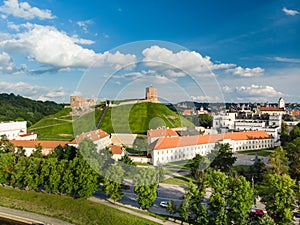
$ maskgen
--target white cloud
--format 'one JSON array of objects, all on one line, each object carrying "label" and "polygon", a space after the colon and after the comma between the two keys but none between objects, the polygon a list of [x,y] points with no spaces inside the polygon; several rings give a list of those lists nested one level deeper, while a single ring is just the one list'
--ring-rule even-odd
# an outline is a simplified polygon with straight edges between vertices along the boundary
[{"label": "white cloud", "polygon": [[216,96],[211,96],[203,95],[201,96],[191,96],[191,99],[194,101],[200,101],[211,102],[209,103],[214,102],[219,102],[221,101],[220,97]]},{"label": "white cloud", "polygon": [[268,86],[258,85],[253,84],[250,86],[244,86],[236,87],[236,89],[235,89],[238,95],[239,95],[242,97],[248,97],[246,98],[253,97],[261,97],[268,98],[284,96],[284,94],[276,90],[274,87],[270,86],[266,85]]},{"label": "white cloud", "polygon": [[36,7],[32,7],[28,2],[18,2],[18,0],[6,0],[2,6],[0,8],[0,12],[1,12],[8,15],[12,15],[16,17],[27,19],[32,19],[37,18],[42,20],[47,19],[53,19],[56,17],[52,15],[51,11],[47,9],[43,10],[40,9]]},{"label": "white cloud", "polygon": [[63,32],[58,31],[54,26],[44,26],[32,24],[27,24],[23,26],[29,30],[25,32],[17,34],[14,38],[0,41],[0,47],[7,52],[26,54],[30,60],[34,60],[40,63],[57,67],[91,67],[89,66],[98,67],[108,65],[116,69],[118,69],[129,64],[135,63],[136,59],[136,55],[124,54],[118,52],[112,53],[108,52],[100,53],[96,53],[92,50],[84,48],[75,43],[83,41],[76,40]]},{"label": "white cloud", "polygon": [[232,93],[233,91],[231,87],[230,89],[230,87],[226,85],[222,87],[222,91],[225,93]]},{"label": "white cloud", "polygon": [[88,33],[88,25],[90,25],[94,23],[93,20],[87,20],[83,21],[79,21],[76,23],[81,29],[82,27],[82,30],[86,33]]},{"label": "white cloud", "polygon": [[6,93],[10,93],[19,94],[19,95],[33,99],[36,99],[44,101],[49,100],[62,102],[62,100],[67,99],[70,95],[66,93],[62,87],[52,89],[54,88],[45,87],[37,85],[33,85],[28,83],[22,82],[12,83],[4,82],[0,82],[0,88],[1,92]]},{"label": "white cloud", "polygon": [[5,74],[17,74],[23,72],[23,68],[16,68],[16,67],[11,57],[5,52],[1,53],[0,54],[0,72],[4,73]]},{"label": "white cloud", "polygon": [[[208,56],[204,57],[200,54],[194,51],[183,50],[176,53],[168,49],[157,46],[152,46],[149,48],[147,48],[142,51],[144,58],[143,60],[147,66],[152,67],[157,69],[172,70],[176,69],[182,70],[186,73],[193,75],[203,75],[207,76],[210,71],[220,69],[227,69],[236,65],[232,64],[221,64],[223,63],[217,64],[213,63]],[[178,74],[174,73],[175,76],[178,76]]]},{"label": "white cloud", "polygon": [[275,60],[279,62],[295,63],[300,63],[300,59],[298,58],[293,58],[279,57],[274,57],[274,61]]},{"label": "white cloud", "polygon": [[7,27],[13,30],[18,31],[19,31],[20,27],[21,26],[14,24],[16,23],[10,22],[8,22]]},{"label": "white cloud", "polygon": [[287,15],[294,16],[300,13],[298,12],[300,11],[288,9],[285,7],[281,10]]},{"label": "white cloud", "polygon": [[239,66],[231,69],[227,69],[226,72],[228,73],[232,73],[233,75],[237,75],[243,77],[251,77],[262,76],[264,73],[264,69],[260,68],[262,67],[248,68],[243,68]]},{"label": "white cloud", "polygon": [[95,43],[94,41],[86,39],[79,38],[78,35],[73,35],[72,38],[74,42],[75,43],[85,45],[90,45]]}]

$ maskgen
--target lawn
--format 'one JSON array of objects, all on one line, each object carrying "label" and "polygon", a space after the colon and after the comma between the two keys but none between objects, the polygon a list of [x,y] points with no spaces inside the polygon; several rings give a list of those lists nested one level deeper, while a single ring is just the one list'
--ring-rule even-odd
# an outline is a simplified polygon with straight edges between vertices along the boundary
[{"label": "lawn", "polygon": [[179,185],[184,186],[188,186],[190,182],[191,180],[192,182],[192,177],[191,175],[187,175],[185,176],[181,176],[177,177],[169,178],[163,181],[162,183],[168,184]]},{"label": "lawn", "polygon": [[259,150],[253,150],[243,151],[239,151],[236,153],[243,154],[252,155],[263,156],[267,157],[268,156],[275,151],[273,150],[275,149],[261,149]]},{"label": "lawn", "polygon": [[89,224],[90,225],[102,225],[112,224],[117,225],[126,224],[147,225],[145,224],[153,225],[157,223],[138,217],[129,214],[107,206],[84,199],[74,199],[70,197],[27,191],[23,191],[8,187],[0,187],[0,205],[6,207],[28,211],[48,216],[66,221],[74,224],[83,225]]}]

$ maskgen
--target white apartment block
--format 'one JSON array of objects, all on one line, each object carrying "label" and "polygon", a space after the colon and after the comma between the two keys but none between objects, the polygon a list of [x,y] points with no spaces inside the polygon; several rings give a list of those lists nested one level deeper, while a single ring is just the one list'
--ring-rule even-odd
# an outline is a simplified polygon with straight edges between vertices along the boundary
[{"label": "white apartment block", "polygon": [[163,137],[158,139],[150,144],[149,148],[148,153],[152,158],[152,164],[155,166],[177,161],[192,159],[197,154],[204,156],[208,154],[215,149],[217,144],[228,143],[231,147],[233,152],[240,151],[251,150],[255,150],[274,147],[274,138],[270,135],[264,131],[248,131],[246,132],[233,132],[221,134],[201,135],[192,136],[172,137]]},{"label": "white apartment block", "polygon": [[0,136],[5,135],[6,135],[9,140],[13,140],[17,139],[22,135],[28,134],[27,133],[27,122],[25,121],[18,121],[16,122],[0,122]]},{"label": "white apartment block", "polygon": [[218,129],[222,129],[224,128],[228,130],[233,130],[234,128],[234,123],[236,115],[236,113],[232,113],[230,112],[228,113],[227,113],[216,115],[213,116],[213,128]]}]

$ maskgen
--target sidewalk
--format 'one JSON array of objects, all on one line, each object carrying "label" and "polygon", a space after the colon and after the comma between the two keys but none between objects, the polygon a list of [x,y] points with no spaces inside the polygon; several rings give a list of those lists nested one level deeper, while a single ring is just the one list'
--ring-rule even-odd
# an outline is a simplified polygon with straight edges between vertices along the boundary
[{"label": "sidewalk", "polygon": [[41,215],[34,213],[24,211],[13,209],[2,207],[0,205],[0,217],[16,220],[20,222],[23,222],[29,224],[34,224],[53,225],[73,225],[70,223],[66,222],[53,218]]}]

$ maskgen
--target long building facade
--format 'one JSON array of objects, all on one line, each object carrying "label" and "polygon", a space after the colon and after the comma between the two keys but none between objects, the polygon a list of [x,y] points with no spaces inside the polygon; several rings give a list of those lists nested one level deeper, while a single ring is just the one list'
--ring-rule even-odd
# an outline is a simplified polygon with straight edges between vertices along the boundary
[{"label": "long building facade", "polygon": [[221,134],[201,135],[191,136],[165,137],[159,138],[149,145],[148,155],[151,155],[153,166],[161,165],[172,162],[191,159],[198,154],[204,156],[210,153],[215,149],[218,144],[222,144],[226,143],[230,144],[233,152],[240,151],[251,150],[255,150],[269,148],[274,148],[274,138],[265,131],[247,131],[243,132],[233,132]]}]

